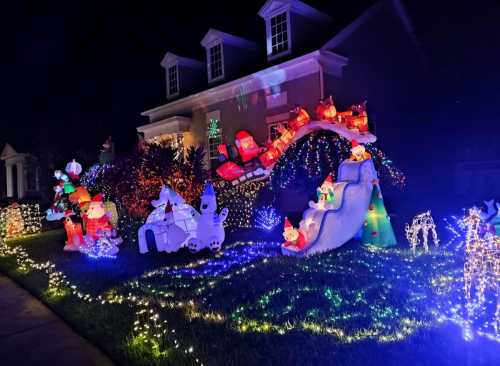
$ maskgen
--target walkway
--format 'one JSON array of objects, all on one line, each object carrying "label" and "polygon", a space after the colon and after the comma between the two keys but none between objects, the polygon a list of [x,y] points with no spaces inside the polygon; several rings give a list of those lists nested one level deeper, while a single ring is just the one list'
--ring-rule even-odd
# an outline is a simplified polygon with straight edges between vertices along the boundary
[{"label": "walkway", "polygon": [[90,366],[95,365],[104,366],[113,365],[111,361],[101,352],[87,341],[77,334],[56,315],[44,305],[23,289],[19,287],[9,279],[0,274],[0,362],[1,366],[21,365],[25,366],[36,365],[51,365]]}]

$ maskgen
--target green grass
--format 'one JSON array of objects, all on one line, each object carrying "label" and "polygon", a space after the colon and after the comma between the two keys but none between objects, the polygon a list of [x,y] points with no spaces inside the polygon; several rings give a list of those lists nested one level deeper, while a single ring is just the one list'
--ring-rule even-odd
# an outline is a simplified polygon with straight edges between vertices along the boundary
[{"label": "green grass", "polygon": [[[461,285],[462,257],[444,249],[434,250],[432,255],[413,255],[405,248],[370,250],[352,242],[336,251],[307,259],[299,259],[280,256],[276,247],[237,243],[237,239],[259,238],[260,233],[250,232],[228,235],[225,252],[217,255],[205,251],[194,255],[185,250],[178,253],[139,255],[135,246],[124,243],[116,260],[92,260],[78,253],[62,252],[64,237],[63,231],[54,231],[7,243],[23,246],[35,261],[51,261],[81,290],[95,295],[112,293],[126,295],[130,292],[149,301],[167,323],[167,329],[177,331],[164,338],[161,348],[150,347],[135,336],[133,331],[134,313],[129,305],[86,303],[72,295],[52,296],[47,294],[47,276],[36,271],[25,274],[19,272],[13,258],[0,258],[0,269],[45,302],[67,321],[75,330],[96,344],[120,364],[135,365],[170,365],[193,364],[196,356],[205,365],[459,365],[488,365],[500,362],[498,344],[479,337],[470,342],[463,341],[460,328],[451,322],[437,322],[436,312],[448,315],[451,304],[463,303]],[[253,249],[254,258],[242,264],[231,260],[248,254]],[[178,339],[181,345],[178,350],[173,345],[173,339]],[[194,357],[183,350],[192,346]],[[151,272],[166,267],[165,271]]]}]

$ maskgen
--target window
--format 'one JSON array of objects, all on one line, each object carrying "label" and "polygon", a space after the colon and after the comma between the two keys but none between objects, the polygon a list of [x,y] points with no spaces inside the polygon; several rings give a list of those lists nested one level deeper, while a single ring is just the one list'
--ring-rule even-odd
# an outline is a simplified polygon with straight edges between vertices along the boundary
[{"label": "window", "polygon": [[270,94],[266,95],[266,101],[267,109],[270,109],[282,106],[287,104],[287,92],[285,91],[281,91],[283,92],[279,92],[272,94]]},{"label": "window", "polygon": [[177,64],[172,64],[174,65],[169,66],[167,70],[168,95],[169,96],[174,96],[178,94],[179,92],[178,68]]},{"label": "window", "polygon": [[212,162],[218,159],[219,154],[218,150],[218,146],[222,143],[222,128],[221,123],[219,119],[214,117],[208,117],[207,115],[208,119],[207,131],[208,143],[208,148],[209,158]]},{"label": "window", "polygon": [[287,12],[284,12],[275,16],[270,19],[271,24],[271,39],[272,55],[279,54],[289,49],[288,38],[288,31]]},{"label": "window", "polygon": [[273,141],[279,137],[280,137],[281,133],[279,131],[280,128],[286,128],[288,127],[288,123],[285,121],[281,122],[279,122],[270,124],[268,125],[268,129],[269,133],[268,136],[271,141]]},{"label": "window", "polygon": [[161,145],[168,145],[176,149],[183,151],[184,147],[184,134],[182,133],[174,133],[170,134],[162,134],[151,138],[146,142]]},{"label": "window", "polygon": [[212,81],[222,78],[224,76],[223,67],[222,45],[223,44],[219,43],[209,48],[208,53],[209,78],[211,82]]}]

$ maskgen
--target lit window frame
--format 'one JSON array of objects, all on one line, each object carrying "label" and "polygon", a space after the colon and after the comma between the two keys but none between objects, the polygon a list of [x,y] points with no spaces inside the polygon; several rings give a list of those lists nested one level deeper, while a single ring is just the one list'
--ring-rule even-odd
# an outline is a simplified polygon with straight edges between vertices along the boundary
[{"label": "lit window frame", "polygon": [[[291,22],[290,15],[290,10],[280,10],[275,12],[266,18],[266,23],[267,45],[267,54],[268,60],[272,60],[291,54],[292,50],[291,28],[290,23]],[[273,53],[273,46],[272,41],[273,37],[272,32],[272,19],[273,19],[284,14],[286,15],[286,26],[287,38],[286,42],[288,46],[287,49],[277,53]]]},{"label": "lit window frame", "polygon": [[[224,51],[223,42],[220,40],[216,40],[210,44],[206,49],[207,59],[207,67],[208,79],[209,83],[211,83],[224,79],[225,75],[224,60]],[[211,53],[213,48],[219,46],[220,48],[220,58],[221,70],[221,74],[215,77],[212,77],[212,70]]]},{"label": "lit window frame", "polygon": [[[172,98],[178,96],[180,92],[179,75],[179,67],[178,62],[172,62],[168,64],[167,64],[166,68],[167,84],[167,98]],[[171,76],[170,71],[174,66],[176,70],[176,92],[174,93],[171,92]]]}]

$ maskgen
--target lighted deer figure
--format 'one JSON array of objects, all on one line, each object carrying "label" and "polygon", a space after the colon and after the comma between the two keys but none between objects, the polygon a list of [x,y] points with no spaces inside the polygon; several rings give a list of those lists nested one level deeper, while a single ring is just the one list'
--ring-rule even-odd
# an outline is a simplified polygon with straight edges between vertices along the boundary
[{"label": "lighted deer figure", "polygon": [[439,242],[436,231],[436,227],[430,210],[418,215],[413,218],[411,226],[407,224],[405,226],[406,237],[409,242],[414,254],[416,252],[416,248],[420,242],[419,233],[422,232],[422,239],[424,250],[427,253],[429,250],[428,242],[429,232],[431,232],[434,244],[438,248]]},{"label": "lighted deer figure", "polygon": [[465,245],[466,259],[464,265],[464,288],[467,301],[470,305],[472,298],[471,290],[473,283],[477,281],[476,294],[479,304],[483,304],[485,300],[485,292],[488,287],[496,293],[497,301],[495,320],[497,330],[500,323],[500,237],[492,234],[488,232],[482,239],[479,234],[482,222],[481,217],[481,211],[477,208],[471,208],[468,215],[464,220],[466,230],[466,241]]}]

